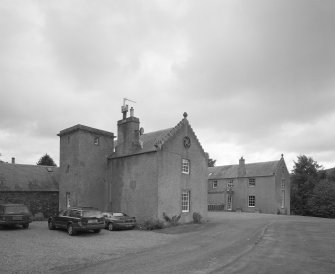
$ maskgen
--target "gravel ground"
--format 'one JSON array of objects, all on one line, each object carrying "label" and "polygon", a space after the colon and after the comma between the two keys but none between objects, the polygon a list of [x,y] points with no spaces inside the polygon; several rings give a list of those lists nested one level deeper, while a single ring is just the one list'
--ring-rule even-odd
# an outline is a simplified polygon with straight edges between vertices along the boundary
[{"label": "gravel ground", "polygon": [[47,227],[47,222],[32,222],[28,230],[19,227],[15,228],[0,228],[0,273],[60,273],[66,270],[76,269],[80,265],[90,264],[120,257],[128,253],[133,253],[167,243],[174,239],[182,236],[180,235],[172,235],[147,231],[132,230],[124,231],[114,231],[102,230],[100,234],[90,233],[82,233],[73,237],[69,236],[66,231],[60,230],[49,231]]}]

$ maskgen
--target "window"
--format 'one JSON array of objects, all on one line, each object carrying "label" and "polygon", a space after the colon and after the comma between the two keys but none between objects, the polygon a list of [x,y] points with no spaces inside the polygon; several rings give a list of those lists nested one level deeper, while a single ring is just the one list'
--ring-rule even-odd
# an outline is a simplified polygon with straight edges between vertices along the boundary
[{"label": "window", "polygon": [[248,207],[255,207],[255,196],[254,195],[250,195],[248,198]]},{"label": "window", "polygon": [[284,189],[285,189],[285,179],[282,179],[281,182],[281,188]]},{"label": "window", "polygon": [[284,208],[285,206],[285,190],[282,190],[281,195],[281,208]]},{"label": "window", "polygon": [[248,186],[251,187],[255,187],[255,178],[249,178],[249,182]]},{"label": "window", "polygon": [[213,188],[217,188],[218,184],[218,181],[216,180],[214,180],[212,184],[212,188],[215,189]]},{"label": "window", "polygon": [[182,203],[182,212],[189,212],[190,210],[190,192],[188,191],[184,191],[183,190],[181,199]]},{"label": "window", "polygon": [[182,173],[189,174],[190,170],[190,161],[187,159],[182,159]]},{"label": "window", "polygon": [[233,186],[233,184],[234,180],[232,179],[230,180],[229,180],[227,184],[227,188],[232,188]]},{"label": "window", "polygon": [[95,145],[99,145],[99,137],[94,137],[94,143]]}]

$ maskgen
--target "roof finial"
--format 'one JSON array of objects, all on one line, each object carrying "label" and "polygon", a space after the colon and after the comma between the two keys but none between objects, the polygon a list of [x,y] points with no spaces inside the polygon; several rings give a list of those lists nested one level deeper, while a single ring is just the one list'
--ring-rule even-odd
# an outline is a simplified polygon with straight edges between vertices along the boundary
[{"label": "roof finial", "polygon": [[283,152],[281,155],[282,159],[284,156]]},{"label": "roof finial", "polygon": [[184,119],[185,118],[186,119],[188,115],[185,111],[183,114]]}]

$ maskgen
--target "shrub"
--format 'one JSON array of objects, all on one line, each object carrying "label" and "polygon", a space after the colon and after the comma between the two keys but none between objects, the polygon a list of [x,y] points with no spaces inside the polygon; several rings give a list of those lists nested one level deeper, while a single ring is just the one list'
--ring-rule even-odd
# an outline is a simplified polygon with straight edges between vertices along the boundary
[{"label": "shrub", "polygon": [[143,222],[145,223],[139,224],[139,229],[144,230],[153,230],[160,229],[164,228],[164,224],[160,220],[154,219],[150,219]]},{"label": "shrub", "polygon": [[170,218],[165,212],[163,212],[163,216],[166,222],[170,223],[171,225],[176,226],[181,217],[181,213],[180,215],[175,215]]},{"label": "shrub", "polygon": [[194,212],[193,215],[193,219],[194,223],[201,223],[201,221],[202,217],[200,213],[196,212]]}]

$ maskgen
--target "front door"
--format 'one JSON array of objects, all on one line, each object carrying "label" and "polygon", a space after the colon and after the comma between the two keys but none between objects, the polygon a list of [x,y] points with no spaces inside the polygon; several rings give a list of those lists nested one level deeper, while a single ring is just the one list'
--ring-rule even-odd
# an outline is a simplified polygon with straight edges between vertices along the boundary
[{"label": "front door", "polygon": [[233,195],[229,194],[227,196],[227,210],[231,211],[232,209],[232,196]]}]

